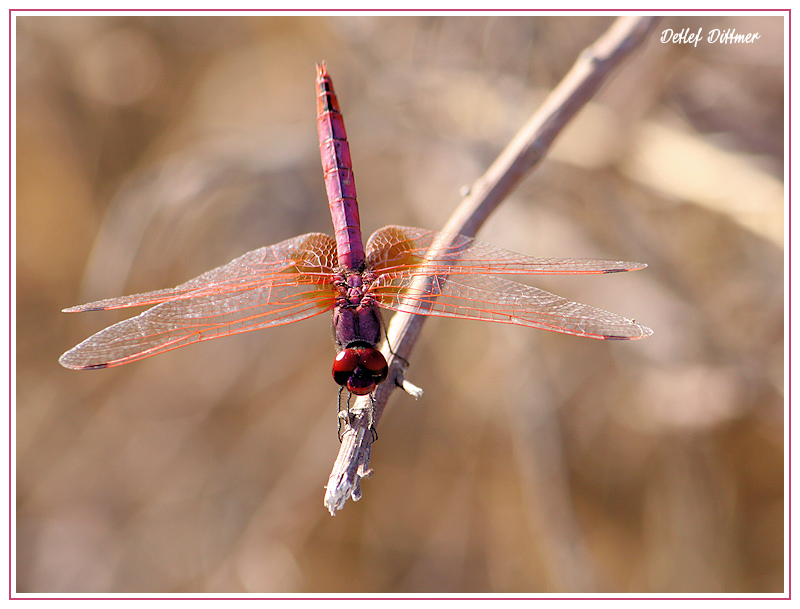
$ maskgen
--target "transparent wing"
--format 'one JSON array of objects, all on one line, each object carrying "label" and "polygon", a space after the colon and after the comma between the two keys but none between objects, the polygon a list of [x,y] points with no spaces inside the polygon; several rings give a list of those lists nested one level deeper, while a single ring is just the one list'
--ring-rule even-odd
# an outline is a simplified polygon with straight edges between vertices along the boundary
[{"label": "transparent wing", "polygon": [[396,276],[383,275],[378,280],[373,293],[379,305],[394,311],[437,316],[508,323],[600,339],[614,339],[625,340],[643,338],[652,334],[652,330],[634,321],[607,311],[572,301],[537,288],[510,281],[497,276],[455,275],[445,278],[434,276],[422,278],[408,275]]},{"label": "transparent wing", "polygon": [[414,228],[390,226],[377,231],[370,239],[367,246],[368,263],[379,276],[370,291],[380,306],[394,311],[428,315],[509,323],[601,339],[637,339],[653,334],[650,329],[634,321],[607,311],[571,301],[537,288],[516,283],[493,275],[500,274],[570,274],[619,272],[639,269],[647,266],[640,263],[584,259],[569,259],[535,258],[479,242],[461,235],[445,236],[449,245],[438,247],[440,233]]},{"label": "transparent wing", "polygon": [[[436,274],[594,274],[630,271],[645,268],[646,263],[570,258],[541,258],[529,256],[477,241],[462,235],[450,235],[418,228],[397,226],[387,226],[373,233],[366,246],[368,267],[378,272],[402,272],[420,268],[425,265],[425,273]],[[447,247],[439,247],[431,253],[431,247],[443,238],[450,243]]]},{"label": "transparent wing", "polygon": [[66,312],[91,311],[145,305],[156,305],[139,315],[113,325],[95,334],[61,356],[60,363],[66,367],[76,369],[104,368],[123,364],[197,342],[261,328],[289,323],[313,316],[333,308],[335,301],[332,279],[336,263],[336,247],[333,238],[324,234],[312,233],[253,251],[174,288],[104,300],[69,308]]}]

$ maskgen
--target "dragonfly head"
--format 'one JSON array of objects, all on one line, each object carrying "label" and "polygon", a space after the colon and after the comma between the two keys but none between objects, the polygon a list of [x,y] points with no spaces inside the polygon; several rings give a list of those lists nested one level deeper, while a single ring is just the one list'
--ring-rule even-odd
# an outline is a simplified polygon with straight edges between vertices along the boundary
[{"label": "dragonfly head", "polygon": [[336,383],[347,388],[350,393],[357,395],[366,395],[372,392],[377,384],[381,382],[388,376],[388,365],[382,353],[374,347],[366,343],[355,342],[350,344],[339,352],[335,358],[332,371],[333,377]]}]

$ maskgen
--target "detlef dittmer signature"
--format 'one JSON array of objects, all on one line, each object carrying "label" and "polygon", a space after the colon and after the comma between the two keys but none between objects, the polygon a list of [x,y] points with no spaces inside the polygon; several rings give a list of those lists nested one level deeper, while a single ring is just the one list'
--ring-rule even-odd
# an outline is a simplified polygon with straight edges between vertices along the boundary
[{"label": "detlef dittmer signature", "polygon": [[696,47],[699,42],[705,42],[711,44],[751,44],[761,38],[761,34],[757,32],[752,32],[744,34],[736,32],[735,28],[727,28],[723,29],[715,28],[711,29],[704,37],[702,27],[694,31],[690,28],[684,28],[678,31],[669,28],[662,31],[660,39],[661,43],[684,44],[690,44]]}]

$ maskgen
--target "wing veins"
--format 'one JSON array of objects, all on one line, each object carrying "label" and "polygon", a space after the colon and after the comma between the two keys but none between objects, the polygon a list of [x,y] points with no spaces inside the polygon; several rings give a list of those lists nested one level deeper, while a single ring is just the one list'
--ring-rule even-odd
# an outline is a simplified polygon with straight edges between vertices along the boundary
[{"label": "wing veins", "polygon": [[[566,299],[540,289],[493,276],[481,276],[461,275],[456,278],[438,277],[434,294],[417,289],[410,275],[395,277],[389,286],[376,286],[375,297],[380,306],[400,312],[498,322],[539,328],[582,336],[611,339],[633,339],[648,336],[652,333],[650,329],[624,317],[608,311]],[[479,307],[475,303],[483,303],[485,308]]]}]

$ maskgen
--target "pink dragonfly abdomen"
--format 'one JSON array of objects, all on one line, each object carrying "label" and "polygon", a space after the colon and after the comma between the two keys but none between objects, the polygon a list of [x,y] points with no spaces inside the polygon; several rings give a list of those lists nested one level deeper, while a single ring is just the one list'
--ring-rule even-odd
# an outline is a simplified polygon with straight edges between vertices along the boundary
[{"label": "pink dragonfly abdomen", "polygon": [[347,269],[360,269],[365,259],[350,151],[343,120],[331,80],[324,63],[317,65],[317,77],[316,86],[319,142],[324,176],[337,247],[339,265]]}]

